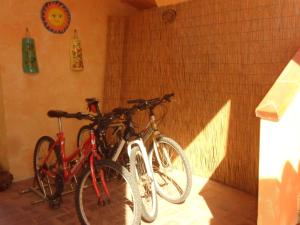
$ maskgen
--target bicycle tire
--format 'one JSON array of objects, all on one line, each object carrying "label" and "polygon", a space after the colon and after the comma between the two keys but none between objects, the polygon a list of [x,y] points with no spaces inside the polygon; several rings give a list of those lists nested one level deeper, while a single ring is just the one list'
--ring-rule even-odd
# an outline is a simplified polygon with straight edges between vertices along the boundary
[{"label": "bicycle tire", "polygon": [[76,141],[77,147],[82,147],[82,145],[85,141],[84,136],[83,136],[85,132],[89,133],[87,134],[90,135],[90,129],[88,125],[85,125],[81,127],[78,132],[77,137],[77,143]]},{"label": "bicycle tire", "polygon": [[[164,155],[166,155],[166,150],[159,147],[166,146],[171,147],[176,155],[172,155],[168,154],[168,162],[164,161],[163,160],[162,164],[166,165],[173,162],[177,164],[178,169],[179,160],[182,161],[181,171],[180,169],[174,170],[173,165],[170,169],[169,167],[159,168],[157,158],[153,156],[154,148],[153,143],[149,154],[149,158],[152,170],[154,174],[157,193],[163,198],[168,201],[172,203],[178,204],[184,202],[188,196],[191,190],[192,184],[192,175],[190,165],[187,158],[184,153],[183,149],[177,142],[172,139],[168,137],[163,136],[159,136],[156,141],[159,145],[158,149],[158,153],[161,158],[162,150]],[[170,177],[171,172],[168,174],[166,173],[171,171],[175,177]]]},{"label": "bicycle tire", "polygon": [[[54,166],[57,167],[61,163],[60,158],[59,152],[56,150],[52,151],[50,156],[48,156],[49,160],[45,164],[41,165],[40,162],[47,156],[50,146],[55,142],[54,139],[48,136],[44,136],[40,137],[36,144],[34,151],[33,163],[34,173],[37,184],[41,191],[48,197],[52,196],[56,193],[55,177],[51,177],[46,174],[42,171],[42,169],[47,170],[54,170]],[[45,187],[44,183],[43,182],[47,182],[49,184]],[[43,150],[42,148],[43,146],[47,147]],[[55,191],[52,191],[52,189],[55,190]],[[43,152],[41,151],[46,150]]]},{"label": "bicycle tire", "polygon": [[[141,221],[141,202],[138,192],[137,186],[126,168],[110,160],[99,160],[95,166],[95,171],[105,171],[105,178],[110,194],[110,202],[105,205],[99,206],[98,199],[92,186],[87,183],[91,180],[91,173],[90,168],[86,168],[82,174],[81,178],[79,180],[79,184],[76,189],[75,196],[75,203],[77,215],[81,224],[86,225],[117,225],[121,224],[128,225],[139,225]],[[121,178],[125,183],[125,187],[119,184]],[[132,218],[128,219],[129,214],[132,214]],[[122,204],[121,200],[125,200],[124,204]],[[131,194],[129,198],[126,195]],[[121,213],[125,214],[123,218]],[[98,178],[97,181],[102,182]],[[100,209],[96,211],[96,213],[94,209]]]},{"label": "bicycle tire", "polygon": [[134,146],[130,154],[130,169],[131,173],[135,180],[138,186],[139,192],[141,197],[142,209],[142,219],[147,222],[153,222],[157,216],[158,211],[157,192],[156,194],[155,184],[153,180],[148,176],[145,165],[145,161],[143,157],[139,147],[138,146]]}]

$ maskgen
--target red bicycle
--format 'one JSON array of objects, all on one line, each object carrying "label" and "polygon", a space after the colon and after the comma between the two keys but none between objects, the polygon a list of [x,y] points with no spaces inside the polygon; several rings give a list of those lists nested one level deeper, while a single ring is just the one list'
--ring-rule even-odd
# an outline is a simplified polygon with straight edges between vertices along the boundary
[{"label": "red bicycle", "polygon": [[[50,206],[59,206],[61,201],[61,195],[64,189],[64,183],[69,182],[73,180],[77,183],[76,177],[83,168],[90,171],[89,181],[91,182],[84,188],[88,189],[90,186],[93,191],[88,200],[91,207],[94,203],[95,206],[90,208],[91,212],[91,218],[80,219],[82,224],[99,224],[100,220],[105,218],[103,213],[99,213],[98,208],[104,208],[107,210],[111,208],[109,215],[112,216],[115,211],[118,218],[120,213],[116,208],[126,209],[127,214],[131,212],[130,219],[126,219],[126,224],[134,225],[140,223],[141,211],[140,198],[138,194],[137,186],[131,176],[127,169],[116,163],[110,160],[105,160],[101,159],[101,155],[97,149],[96,140],[93,127],[98,126],[103,126],[107,125],[114,119],[113,114],[108,114],[104,117],[100,116],[95,116],[88,114],[76,113],[72,114],[67,112],[50,110],[47,115],[53,118],[57,118],[59,130],[56,140],[48,136],[42,136],[38,141],[35,147],[33,160],[35,177],[39,186],[45,197],[49,202]],[[65,153],[65,139],[62,127],[62,118],[73,118],[90,120],[91,124],[89,125],[90,131],[89,136],[82,146],[82,147],[75,149],[68,157]],[[121,193],[120,188],[121,186],[127,190]],[[77,208],[82,206],[76,204]],[[116,195],[116,187],[118,190]],[[98,219],[94,220],[95,216]]]}]

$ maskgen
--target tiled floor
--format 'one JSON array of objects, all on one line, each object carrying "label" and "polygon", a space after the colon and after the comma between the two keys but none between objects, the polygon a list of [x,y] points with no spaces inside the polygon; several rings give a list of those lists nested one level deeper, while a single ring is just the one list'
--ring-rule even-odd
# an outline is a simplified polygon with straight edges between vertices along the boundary
[{"label": "tiled floor", "polygon": [[[197,177],[193,177],[193,186],[191,194],[184,204],[176,205],[167,202],[159,198],[159,205],[158,218],[151,224],[158,225],[255,225],[257,214],[257,199],[252,196],[218,183]],[[50,209],[46,203],[42,203],[32,206],[31,201],[38,199],[35,195],[31,193],[20,195],[19,192],[27,187],[32,182],[30,180],[14,183],[6,192],[0,192],[0,225],[52,225],[79,225],[75,212],[73,193],[63,197],[63,203],[59,209]],[[143,225],[150,224],[142,222]]]}]

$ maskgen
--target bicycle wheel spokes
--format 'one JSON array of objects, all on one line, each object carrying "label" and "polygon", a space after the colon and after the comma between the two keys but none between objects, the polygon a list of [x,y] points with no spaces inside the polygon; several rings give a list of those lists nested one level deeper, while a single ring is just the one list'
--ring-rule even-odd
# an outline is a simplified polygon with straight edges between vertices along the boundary
[{"label": "bicycle wheel spokes", "polygon": [[146,168],[145,161],[139,148],[137,146],[133,148],[130,157],[130,170],[132,173],[137,183],[142,203],[142,217],[145,221],[150,222],[154,221],[157,215],[157,199],[154,181],[153,180],[148,174]]},{"label": "bicycle wheel spokes", "polygon": [[156,191],[151,189],[151,180],[147,173],[145,166],[144,161],[140,152],[138,152],[136,156],[136,165],[137,181],[141,197],[142,198],[142,202],[147,211],[151,211],[153,206],[152,205],[152,191]]},{"label": "bicycle wheel spokes", "polygon": [[158,147],[158,154],[157,159],[156,157],[157,162],[153,163],[153,169],[155,178],[160,188],[169,195],[175,197],[179,198],[183,191],[186,186],[185,179],[184,181],[185,176],[185,172],[181,161],[180,163],[180,158],[176,158],[174,151],[171,147],[164,144],[160,143]]},{"label": "bicycle wheel spokes", "polygon": [[50,147],[54,142],[54,140],[49,137],[45,136],[41,138],[40,138],[36,145],[34,153],[34,169],[35,175],[37,179],[38,185],[43,193],[47,196],[49,196],[56,192],[55,180],[55,176],[57,172],[58,162],[57,154],[54,150],[50,151]]},{"label": "bicycle wheel spokes", "polygon": [[[121,224],[128,225],[138,224],[140,220],[140,203],[138,199],[136,199],[137,191],[132,189],[131,179],[128,172],[124,172],[122,168],[107,163],[103,163],[96,166],[96,179],[100,194],[100,200],[96,195],[93,184],[90,170],[85,171],[80,181],[78,189],[76,192],[76,207],[79,218],[82,224],[101,225],[117,225]],[[104,186],[101,177],[103,171],[105,184]],[[105,186],[106,186],[109,192],[109,197],[105,192]]]},{"label": "bicycle wheel spokes", "polygon": [[182,149],[176,142],[169,138],[162,137],[153,143],[156,144],[157,153],[154,147],[150,153],[150,161],[152,162],[152,166],[157,190],[160,195],[167,200],[173,203],[179,203],[184,202],[190,192],[192,180],[190,167]]}]

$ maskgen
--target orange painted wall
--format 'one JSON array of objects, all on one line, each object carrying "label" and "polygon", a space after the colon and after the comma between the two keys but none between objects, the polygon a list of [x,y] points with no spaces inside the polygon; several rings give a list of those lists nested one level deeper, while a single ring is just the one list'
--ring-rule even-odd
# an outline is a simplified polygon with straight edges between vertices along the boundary
[{"label": "orange painted wall", "polygon": [[[17,180],[32,176],[32,159],[35,142],[39,136],[47,134],[55,136],[57,129],[56,120],[48,118],[46,114],[49,109],[59,109],[73,112],[86,110],[84,99],[88,97],[96,97],[102,100],[103,84],[105,66],[107,23],[108,15],[128,15],[134,13],[135,9],[117,0],[109,1],[99,1],[95,0],[87,1],[80,0],[76,1],[67,0],[63,1],[69,8],[72,14],[72,19],[69,29],[62,35],[51,33],[43,27],[40,17],[40,10],[45,1],[37,0],[20,1],[16,0],[1,0],[0,17],[0,56],[1,68],[0,73],[1,77],[0,94],[0,128],[1,133],[6,131],[6,138],[0,140],[0,150],[1,162],[8,161],[7,165]],[[30,29],[31,36],[35,39],[40,73],[35,75],[23,74],[21,64],[21,40],[25,33],[26,26]],[[80,72],[71,72],[69,62],[69,48],[74,29],[78,30],[82,44],[85,69]],[[82,123],[74,120],[64,120],[65,129],[67,137],[67,148],[69,149],[75,146],[74,141],[77,130]]]},{"label": "orange painted wall", "polygon": [[5,116],[4,113],[3,94],[2,88],[1,69],[1,65],[0,67],[0,135],[0,168],[7,168],[8,166],[6,149],[5,146],[6,134],[5,119],[4,121]]}]

